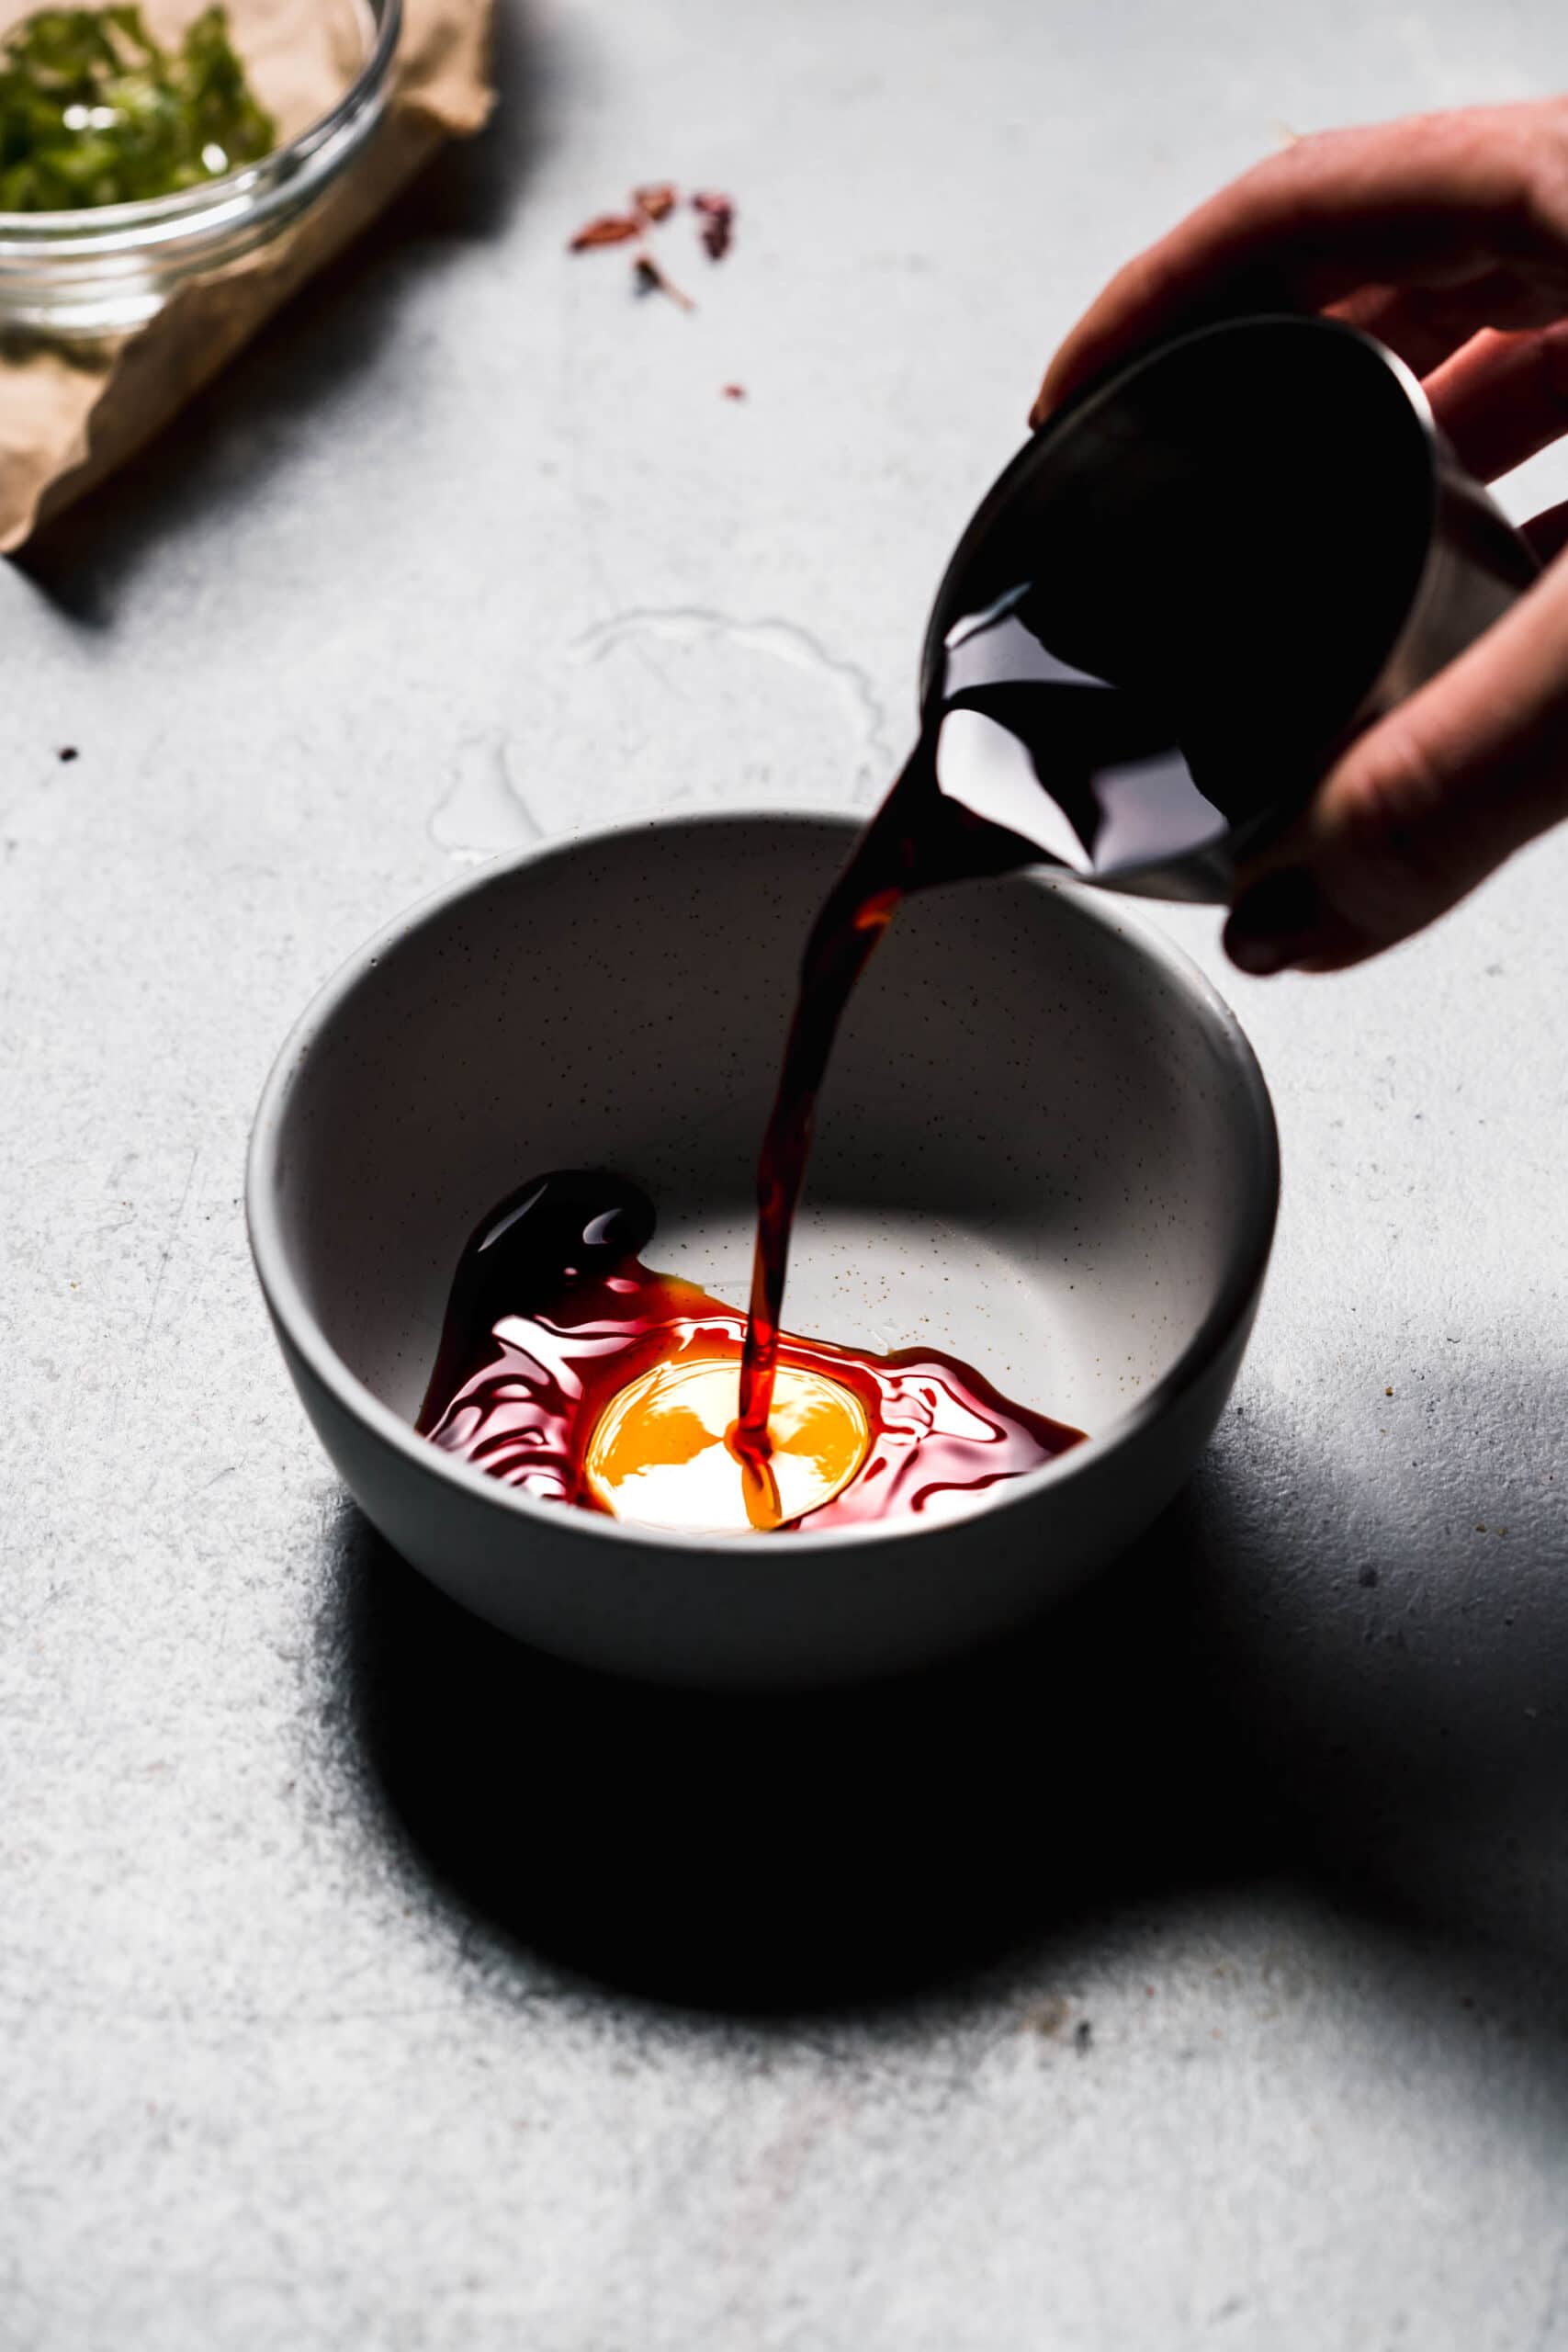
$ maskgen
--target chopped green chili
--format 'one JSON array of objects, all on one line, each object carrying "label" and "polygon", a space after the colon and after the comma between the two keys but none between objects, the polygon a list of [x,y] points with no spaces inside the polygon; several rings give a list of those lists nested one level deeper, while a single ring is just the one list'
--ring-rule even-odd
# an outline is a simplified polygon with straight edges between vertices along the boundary
[{"label": "chopped green chili", "polygon": [[136,5],[96,8],[45,8],[27,18],[0,44],[0,211],[64,210],[158,197],[198,186],[266,155],[276,143],[276,124],[253,96],[230,40],[226,8],[211,6],[190,23],[177,50],[164,48],[148,34]]}]

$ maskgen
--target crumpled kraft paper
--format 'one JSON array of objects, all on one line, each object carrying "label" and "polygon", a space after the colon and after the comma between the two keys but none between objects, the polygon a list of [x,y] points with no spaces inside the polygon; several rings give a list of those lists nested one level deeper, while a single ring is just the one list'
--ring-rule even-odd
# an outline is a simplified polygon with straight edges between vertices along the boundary
[{"label": "crumpled kraft paper", "polygon": [[[473,134],[484,125],[494,101],[489,77],[492,0],[404,0],[404,21],[383,118],[357,159],[315,206],[273,242],[215,271],[184,283],[152,321],[132,334],[76,349],[34,345],[0,357],[0,552],[14,552],[40,526],[106,478],[163,426],[311,276],[337,254],[383,209],[448,137]],[[259,52],[254,85],[278,115],[285,134],[333,104],[343,86],[340,77],[312,94],[296,87],[279,107],[264,80]],[[235,42],[245,54],[247,17],[276,17],[287,0],[231,0]],[[295,50],[294,79],[332,71],[324,51],[313,63]]]}]

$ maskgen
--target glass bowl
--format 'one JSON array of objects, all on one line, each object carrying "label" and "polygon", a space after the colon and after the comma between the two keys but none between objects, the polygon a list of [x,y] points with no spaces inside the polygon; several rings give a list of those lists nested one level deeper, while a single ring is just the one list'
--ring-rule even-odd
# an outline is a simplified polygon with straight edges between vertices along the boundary
[{"label": "glass bowl", "polygon": [[361,0],[367,33],[363,64],[334,106],[260,161],[197,187],[147,200],[54,212],[0,213],[0,331],[91,341],[132,331],[149,322],[185,279],[208,273],[270,242],[300,218],[358,157],[382,115],[401,24],[402,0]]}]

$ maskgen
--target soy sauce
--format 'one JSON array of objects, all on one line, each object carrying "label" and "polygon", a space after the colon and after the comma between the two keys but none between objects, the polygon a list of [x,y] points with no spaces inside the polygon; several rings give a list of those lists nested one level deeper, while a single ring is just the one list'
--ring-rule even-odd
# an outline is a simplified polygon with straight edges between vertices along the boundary
[{"label": "soy sauce", "polygon": [[829,1500],[791,1516],[785,1474],[800,1461],[798,1421],[761,1470],[729,1437],[732,1498],[705,1520],[702,1497],[675,1519],[644,1509],[635,1492],[624,1510],[606,1498],[603,1433],[621,1400],[648,1374],[671,1378],[673,1407],[660,1420],[660,1443],[667,1453],[698,1442],[722,1473],[725,1445],[699,1428],[682,1402],[681,1379],[712,1366],[732,1412],[748,1317],[689,1282],[641,1263],[656,1221],[652,1204],[635,1185],[604,1171],[554,1171],[524,1186],[481,1222],[463,1251],[418,1429],[436,1444],[533,1498],[696,1532],[825,1529],[906,1516],[931,1521],[970,1510],[984,1491],[1043,1464],[1080,1441],[1083,1432],[1005,1399],[979,1374],[936,1349],[879,1355],[776,1334],[770,1371],[818,1393],[835,1392],[848,1403],[826,1435],[836,1445],[852,1423],[859,1451],[853,1464],[834,1461]]}]

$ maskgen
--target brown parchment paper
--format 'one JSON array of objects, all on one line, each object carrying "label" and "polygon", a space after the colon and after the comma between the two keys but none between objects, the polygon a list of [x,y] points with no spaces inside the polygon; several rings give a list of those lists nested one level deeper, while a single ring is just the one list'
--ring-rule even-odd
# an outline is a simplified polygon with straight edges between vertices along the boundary
[{"label": "brown parchment paper", "polygon": [[[208,275],[186,281],[151,322],[131,335],[75,349],[34,345],[0,356],[0,552],[15,552],[35,530],[118,468],[231,359],[276,310],[368,224],[447,139],[480,130],[494,102],[489,80],[492,0],[404,0],[403,27],[382,121],[355,164],[308,213],[276,241]],[[233,38],[252,71],[253,84],[288,136],[331,107],[346,85],[340,57],[328,38],[293,38],[290,24],[302,0],[229,0]],[[319,0],[303,0],[320,28],[325,16]]]}]

